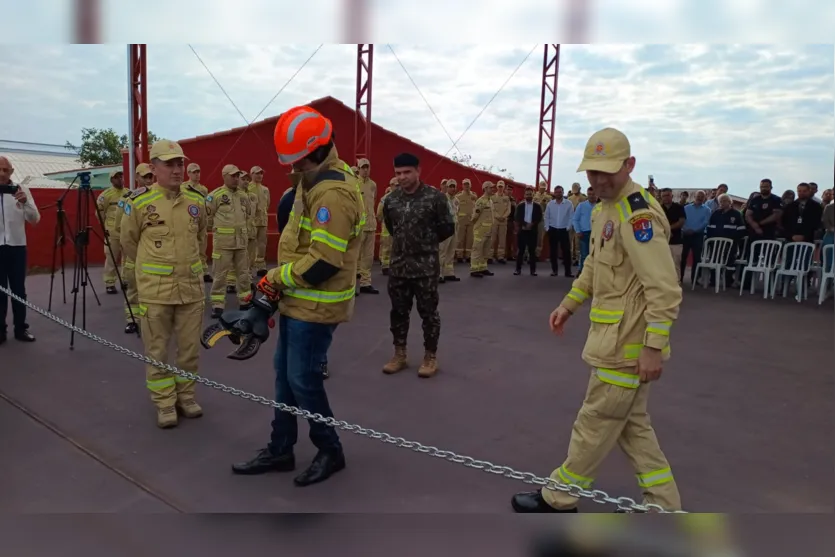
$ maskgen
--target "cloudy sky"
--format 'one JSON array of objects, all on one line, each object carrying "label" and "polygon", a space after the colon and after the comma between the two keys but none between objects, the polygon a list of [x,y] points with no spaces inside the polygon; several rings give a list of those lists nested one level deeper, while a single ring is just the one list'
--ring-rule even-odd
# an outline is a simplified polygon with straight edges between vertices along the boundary
[{"label": "cloudy sky", "polygon": [[[746,195],[762,177],[771,177],[780,191],[807,180],[832,188],[835,127],[835,58],[832,45],[799,47],[683,45],[678,46],[564,45],[561,57],[555,157],[555,183],[567,184],[584,178],[575,173],[585,140],[595,129],[612,125],[628,133],[638,160],[636,175],[640,182],[653,173],[659,186],[708,188],[725,181],[737,195]],[[397,44],[390,45],[453,138],[461,134],[533,48],[527,59],[458,145],[477,162],[507,169],[519,180],[533,182],[536,164],[542,45],[531,44],[437,46]],[[81,127],[111,127],[124,134],[127,129],[126,47],[119,45],[56,45],[0,47],[0,119],[3,123],[2,139],[55,143],[78,140]],[[245,124],[187,44],[149,46],[149,127],[160,136],[180,139]],[[317,45],[282,46],[197,44],[193,47],[248,120],[254,118],[314,51]],[[453,145],[385,43],[376,45],[373,118],[377,123],[443,154]],[[289,106],[329,95],[353,106],[355,81],[355,46],[325,45],[259,118],[277,114]]]}]

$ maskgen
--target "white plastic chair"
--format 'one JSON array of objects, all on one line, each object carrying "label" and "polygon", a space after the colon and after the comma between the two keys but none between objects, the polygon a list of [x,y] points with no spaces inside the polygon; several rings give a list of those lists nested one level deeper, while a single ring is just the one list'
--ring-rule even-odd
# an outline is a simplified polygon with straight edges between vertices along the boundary
[{"label": "white plastic chair", "polygon": [[[740,297],[743,293],[746,275],[750,273],[757,276],[762,275],[764,286],[763,299],[767,299],[771,291],[772,276],[778,267],[780,251],[783,243],[777,240],[757,240],[750,244],[749,256],[746,265],[742,271],[740,283]],[[750,288],[750,294],[754,294],[754,278],[752,277]]]},{"label": "white plastic chair", "polygon": [[[701,260],[697,265],[695,274],[698,278],[701,269],[701,277],[704,287],[708,287],[707,277],[712,269],[714,273],[715,293],[719,293],[720,283],[724,292],[726,288],[726,271],[729,259],[734,249],[734,241],[730,238],[708,238],[704,244]],[[694,280],[691,290],[695,289],[696,283]]]},{"label": "white plastic chair", "polygon": [[782,283],[783,291],[783,297],[787,296],[790,280],[795,279],[796,298],[799,303],[808,297],[808,276],[810,272],[816,244],[809,242],[786,242],[781,251],[781,262],[775,273],[770,297],[774,299],[778,286]]},{"label": "white plastic chair", "polygon": [[[818,283],[819,295],[819,306],[827,299],[829,283],[831,282],[835,290],[835,245],[830,244],[822,247],[821,254],[822,265],[819,271]],[[829,265],[829,269],[826,269],[827,262]]]}]

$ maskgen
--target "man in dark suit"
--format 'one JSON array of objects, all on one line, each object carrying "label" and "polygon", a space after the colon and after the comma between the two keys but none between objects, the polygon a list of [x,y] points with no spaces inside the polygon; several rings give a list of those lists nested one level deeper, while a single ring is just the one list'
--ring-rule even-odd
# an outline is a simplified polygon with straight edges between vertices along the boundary
[{"label": "man in dark suit", "polygon": [[518,204],[515,210],[514,219],[517,236],[517,246],[516,269],[513,275],[520,275],[526,249],[527,248],[531,275],[536,276],[536,258],[537,226],[542,220],[542,207],[533,201],[534,189],[530,187],[525,190],[524,201]]}]

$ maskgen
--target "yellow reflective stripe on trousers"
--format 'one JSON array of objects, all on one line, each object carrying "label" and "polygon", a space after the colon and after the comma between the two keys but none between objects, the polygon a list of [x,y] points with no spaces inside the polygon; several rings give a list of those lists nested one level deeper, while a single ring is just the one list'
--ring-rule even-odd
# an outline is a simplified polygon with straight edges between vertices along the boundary
[{"label": "yellow reflective stripe on trousers", "polygon": [[174,267],[172,266],[147,263],[142,263],[141,268],[142,272],[147,274],[168,276],[173,273]]},{"label": "yellow reflective stripe on trousers", "polygon": [[150,380],[146,381],[147,389],[154,391],[160,391],[175,386],[175,381],[174,377],[155,380]]},{"label": "yellow reflective stripe on trousers", "polygon": [[285,290],[282,294],[289,297],[324,303],[338,303],[350,300],[355,296],[355,288],[338,292],[334,292],[296,288]]},{"label": "yellow reflective stripe on trousers", "polygon": [[591,487],[594,481],[593,479],[577,475],[571,472],[563,465],[557,471],[559,478],[565,483],[570,484],[574,484],[587,489]]},{"label": "yellow reflective stripe on trousers", "polygon": [[605,383],[625,388],[636,389],[640,386],[640,380],[637,375],[620,372],[612,369],[596,368],[596,374],[599,380]]},{"label": "yellow reflective stripe on trousers", "polygon": [[570,291],[567,295],[568,298],[573,300],[578,303],[582,304],[589,296],[589,294],[573,286]]},{"label": "yellow reflective stripe on trousers", "polygon": [[218,227],[216,228],[215,229],[215,233],[222,234],[235,234],[235,228],[233,227]]},{"label": "yellow reflective stripe on trousers", "polygon": [[151,202],[159,199],[163,197],[163,193],[157,190],[145,196],[140,196],[133,204],[134,209],[140,209],[151,203]]},{"label": "yellow reflective stripe on trousers", "polygon": [[218,295],[211,295],[210,298],[211,302],[217,302],[221,303],[225,302],[226,297],[225,294],[220,294]]},{"label": "yellow reflective stripe on trousers", "polygon": [[[186,383],[193,382],[194,380],[179,376],[175,376],[175,382],[178,383]],[[198,375],[195,372],[194,375]]]},{"label": "yellow reflective stripe on trousers", "polygon": [[[624,359],[639,359],[640,353],[644,346],[643,344],[628,344],[624,346]],[[661,350],[663,355],[669,355],[671,352],[671,348],[669,344]]]},{"label": "yellow reflective stripe on trousers", "polygon": [[649,488],[671,482],[674,479],[670,467],[668,467],[663,469],[645,474],[636,474],[639,486],[643,488]]},{"label": "yellow reflective stripe on trousers", "polygon": [[135,265],[133,262],[129,261],[125,261],[124,264],[124,269],[135,269]]},{"label": "yellow reflective stripe on trousers", "polygon": [[221,254],[217,253],[218,252],[214,252],[211,254],[211,258],[214,260],[219,259],[221,258]]},{"label": "yellow reflective stripe on trousers", "polygon": [[646,332],[660,335],[665,336],[669,336],[671,327],[672,325],[672,321],[667,321],[663,322],[651,322],[647,324]]},{"label": "yellow reflective stripe on trousers", "polygon": [[194,274],[202,274],[203,270],[203,266],[202,262],[198,261],[199,262],[193,263],[190,267],[191,269]]},{"label": "yellow reflective stripe on trousers", "polygon": [[623,316],[624,312],[615,310],[604,310],[597,308],[592,308],[590,311],[590,319],[592,322],[606,324],[615,324],[620,322]]},{"label": "yellow reflective stripe on trousers", "polygon": [[347,251],[348,241],[340,238],[322,229],[316,229],[311,232],[311,242],[320,242],[325,244],[334,249],[343,253]]},{"label": "yellow reflective stripe on trousers", "polygon": [[293,281],[292,276],[292,269],[293,263],[288,263],[281,266],[279,273],[279,277],[284,285],[290,288],[297,288],[298,285]]}]

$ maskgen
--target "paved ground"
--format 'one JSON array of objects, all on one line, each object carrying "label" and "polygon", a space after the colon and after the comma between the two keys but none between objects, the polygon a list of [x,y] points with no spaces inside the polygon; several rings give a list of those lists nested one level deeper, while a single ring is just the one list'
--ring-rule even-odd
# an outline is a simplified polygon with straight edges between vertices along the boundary
[{"label": "paved ground", "polygon": [[[348,468],[324,484],[299,490],[285,474],[238,478],[229,471],[229,463],[248,458],[267,441],[271,411],[254,403],[203,388],[199,395],[207,416],[170,431],[158,431],[145,389],[142,364],[79,336],[69,351],[70,332],[40,316],[29,316],[38,341],[30,346],[11,341],[0,349],[0,422],[4,447],[0,454],[0,512],[126,512],[159,511],[216,512],[509,512],[508,497],[527,486],[344,432]],[[662,445],[672,464],[688,510],[735,512],[832,512],[831,481],[833,449],[829,427],[833,413],[833,305],[789,300],[763,301],[762,297],[688,289],[673,339],[673,358],[652,395],[651,410]],[[566,278],[510,276],[511,268],[498,267],[496,277],[442,286],[441,374],[431,380],[420,380],[415,373],[422,349],[419,317],[414,313],[410,342],[412,370],[390,378],[379,371],[391,353],[387,296],[360,296],[354,321],[339,328],[330,356],[332,376],[326,385],[338,418],[478,458],[546,475],[561,461],[588,376],[580,355],[588,321],[583,311],[574,318],[564,339],[553,338],[545,326],[547,315],[570,285]],[[204,376],[262,395],[272,395],[271,349],[242,364],[227,360],[217,348],[201,362]],[[98,286],[102,307],[88,297],[87,329],[127,347],[140,350],[140,340],[122,333],[122,296],[106,296]],[[624,457],[614,453],[602,467],[597,486],[613,495],[640,495]],[[49,275],[30,277],[30,301],[46,308],[49,291]],[[63,305],[57,279],[53,312],[68,319],[73,301]],[[315,454],[305,437],[296,452],[301,467]],[[611,507],[584,503],[584,511],[612,511]],[[384,277],[375,277],[376,284],[384,289]],[[97,283],[100,269],[90,269]]]}]

